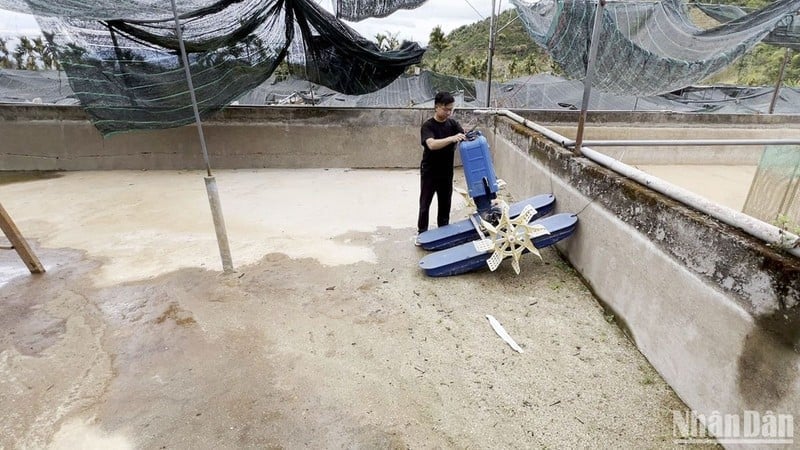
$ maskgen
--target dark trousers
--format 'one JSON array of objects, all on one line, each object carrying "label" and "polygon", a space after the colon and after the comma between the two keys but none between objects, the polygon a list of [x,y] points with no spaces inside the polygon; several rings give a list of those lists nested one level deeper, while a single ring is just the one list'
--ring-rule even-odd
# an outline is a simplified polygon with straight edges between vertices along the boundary
[{"label": "dark trousers", "polygon": [[453,188],[453,180],[452,173],[447,176],[435,176],[429,173],[422,172],[421,175],[421,184],[419,204],[418,227],[418,232],[423,232],[427,230],[429,225],[429,210],[435,193],[438,201],[437,216],[437,225],[440,227],[449,224],[449,218],[451,206],[451,200]]}]

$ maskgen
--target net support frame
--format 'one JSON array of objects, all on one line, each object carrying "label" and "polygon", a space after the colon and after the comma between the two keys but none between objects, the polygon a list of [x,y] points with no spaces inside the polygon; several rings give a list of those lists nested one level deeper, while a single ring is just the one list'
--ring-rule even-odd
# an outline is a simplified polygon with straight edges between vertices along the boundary
[{"label": "net support frame", "polygon": [[175,29],[180,51],[180,56],[184,69],[198,133],[207,174],[205,178],[205,183],[217,239],[223,270],[226,274],[234,271],[224,218],[216,182],[212,172],[195,93],[188,58],[183,40],[181,27],[175,0],[170,0],[175,22]]},{"label": "net support frame", "polygon": [[588,112],[588,106],[590,98],[594,70],[599,44],[599,39],[602,27],[603,12],[607,0],[599,0],[596,8],[588,58],[584,80],[584,89],[577,131],[575,148],[574,150],[576,155],[581,155],[581,150],[585,124]]}]

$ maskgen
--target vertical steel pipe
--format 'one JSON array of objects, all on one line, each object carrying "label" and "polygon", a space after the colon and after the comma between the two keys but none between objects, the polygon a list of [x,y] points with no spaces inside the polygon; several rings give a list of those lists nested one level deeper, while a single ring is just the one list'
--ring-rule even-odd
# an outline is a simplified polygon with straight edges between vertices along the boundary
[{"label": "vertical steel pipe", "polygon": [[584,130],[590,96],[593,77],[602,26],[603,13],[605,5],[605,0],[598,0],[593,27],[587,64],[584,80],[584,89],[576,139],[575,153],[581,156],[581,150],[583,139]]},{"label": "vertical steel pipe", "polygon": [[180,55],[184,68],[193,110],[207,173],[205,180],[206,188],[213,219],[221,259],[224,272],[234,272],[223,214],[215,179],[212,174],[209,158],[193,85],[188,58],[182,36],[182,30],[179,19],[175,0],[170,0],[174,17],[176,34],[180,51]]}]

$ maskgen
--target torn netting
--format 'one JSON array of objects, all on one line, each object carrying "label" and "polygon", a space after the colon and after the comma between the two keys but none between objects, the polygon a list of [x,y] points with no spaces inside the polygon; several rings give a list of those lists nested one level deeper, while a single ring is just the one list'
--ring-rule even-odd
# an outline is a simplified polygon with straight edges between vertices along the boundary
[{"label": "torn netting", "polygon": [[372,17],[385,17],[400,9],[413,9],[422,5],[427,0],[336,0],[336,17],[346,20],[353,21],[358,21]]},{"label": "torn netting", "polygon": [[[764,38],[762,42],[773,45],[791,48],[795,50],[800,50],[800,13],[796,13],[787,16],[779,23],[777,27]],[[712,18],[722,23],[728,22],[746,16],[748,12],[740,7],[732,5],[692,3],[701,11]]]},{"label": "torn netting", "polygon": [[[593,84],[598,89],[613,93],[640,95],[655,95],[673,91],[693,84],[723,69],[759,42],[789,16],[800,8],[800,0],[779,0],[756,12],[708,30],[703,30],[690,23],[685,6],[679,0],[666,0],[658,2],[610,2],[604,10]],[[582,79],[585,75],[596,3],[582,0],[542,0],[530,3],[522,0],[511,0],[533,40],[545,49],[569,78]]]},{"label": "torn netting", "polygon": [[352,95],[364,94],[378,90],[386,86],[403,73],[408,66],[420,62],[424,51],[414,42],[403,42],[398,50],[381,52],[377,44],[367,40],[335,18],[330,13],[310,2],[306,8],[293,8],[300,36],[295,35],[295,40],[287,60],[291,73],[345,94]]}]

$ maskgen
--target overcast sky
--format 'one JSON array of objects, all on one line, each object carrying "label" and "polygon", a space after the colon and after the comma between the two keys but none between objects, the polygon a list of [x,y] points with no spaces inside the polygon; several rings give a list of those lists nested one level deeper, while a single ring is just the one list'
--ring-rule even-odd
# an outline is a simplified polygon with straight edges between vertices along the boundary
[{"label": "overcast sky", "polygon": [[[491,13],[492,0],[429,0],[418,8],[411,10],[399,10],[385,18],[368,19],[357,23],[349,24],[364,36],[371,39],[378,33],[397,33],[400,39],[412,40],[427,46],[428,37],[435,26],[440,25],[446,34],[463,25],[474,23],[489,17]],[[508,0],[496,0],[496,5],[502,10],[512,7]],[[322,5],[330,9],[330,0],[323,0]]]},{"label": "overcast sky", "polygon": [[[489,17],[491,9],[492,0],[428,0],[423,6],[412,10],[400,10],[385,18],[375,19],[369,19],[356,23],[348,23],[354,29],[367,38],[373,41],[376,34],[396,34],[400,40],[414,40],[426,46],[431,31],[435,26],[440,25],[446,34],[462,25],[473,23]],[[36,21],[30,16],[10,12],[0,11],[0,35],[23,35],[32,36],[39,33]],[[509,0],[496,0],[497,5],[503,10],[511,7]],[[332,0],[318,0],[324,8],[332,11]]]},{"label": "overcast sky", "polygon": [[40,33],[38,26],[34,18],[31,16],[5,11],[0,10],[0,36],[5,35],[24,35],[28,36],[37,35]]}]

